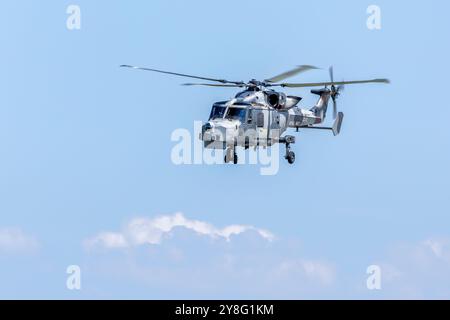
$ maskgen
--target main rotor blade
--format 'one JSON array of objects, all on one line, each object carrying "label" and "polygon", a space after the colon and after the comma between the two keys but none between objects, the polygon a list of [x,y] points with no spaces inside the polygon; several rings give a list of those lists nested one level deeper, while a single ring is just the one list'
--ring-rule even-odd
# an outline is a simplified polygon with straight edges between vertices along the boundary
[{"label": "main rotor blade", "polygon": [[198,83],[186,83],[181,85],[186,86],[201,86],[218,87],[222,87],[239,88],[244,87],[244,85],[230,84],[216,84]]},{"label": "main rotor blade", "polygon": [[273,86],[278,86],[291,88],[310,87],[316,87],[332,85],[349,85],[354,84],[375,83],[382,83],[389,84],[391,80],[387,79],[375,79],[371,80],[349,81],[335,82],[331,82],[309,83],[287,83],[277,84]]},{"label": "main rotor blade", "polygon": [[294,76],[300,73],[301,73],[314,69],[318,69],[317,67],[309,65],[301,65],[296,68],[278,75],[269,79],[263,80],[266,82],[273,83],[278,82],[283,80]]},{"label": "main rotor blade", "polygon": [[119,67],[129,68],[139,70],[148,71],[166,74],[178,76],[183,77],[193,78],[195,79],[204,80],[223,83],[230,83],[238,85],[243,84],[245,84],[241,81],[230,81],[223,79],[217,79],[198,76],[184,74],[166,71],[154,69],[140,67],[128,65],[122,65]]}]

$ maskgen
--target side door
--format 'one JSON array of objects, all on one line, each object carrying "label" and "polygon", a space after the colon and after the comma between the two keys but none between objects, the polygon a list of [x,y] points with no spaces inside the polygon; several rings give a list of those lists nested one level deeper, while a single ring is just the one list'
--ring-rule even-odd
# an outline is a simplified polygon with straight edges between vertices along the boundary
[{"label": "side door", "polygon": [[268,136],[269,132],[270,118],[271,115],[269,110],[265,109],[254,109],[254,113],[253,116],[256,121],[256,129],[257,137],[259,141],[259,144],[265,144],[267,141]]},{"label": "side door", "polygon": [[280,111],[276,110],[269,110],[270,114],[269,133],[268,131],[270,141],[270,145],[271,145],[277,141],[279,141],[280,136],[283,132],[282,128],[285,126],[285,118]]}]

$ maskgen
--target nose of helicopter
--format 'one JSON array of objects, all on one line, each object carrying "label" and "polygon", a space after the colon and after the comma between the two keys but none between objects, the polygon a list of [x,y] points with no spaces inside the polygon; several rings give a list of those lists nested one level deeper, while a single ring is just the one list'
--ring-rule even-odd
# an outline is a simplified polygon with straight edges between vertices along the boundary
[{"label": "nose of helicopter", "polygon": [[239,121],[221,120],[215,121],[210,121],[204,124],[202,128],[202,132],[203,138],[202,140],[207,141],[219,141],[223,142],[232,141],[236,138],[240,123]]},{"label": "nose of helicopter", "polygon": [[214,124],[210,121],[209,121],[202,126],[202,131],[200,139],[204,141],[214,141],[218,140]]}]

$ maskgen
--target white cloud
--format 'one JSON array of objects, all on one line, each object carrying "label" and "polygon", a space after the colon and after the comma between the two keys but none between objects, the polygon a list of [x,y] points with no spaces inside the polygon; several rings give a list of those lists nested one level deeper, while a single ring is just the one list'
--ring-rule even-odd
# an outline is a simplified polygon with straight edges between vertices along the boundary
[{"label": "white cloud", "polygon": [[98,234],[98,235],[91,239],[86,240],[85,243],[87,247],[102,246],[108,248],[124,248],[128,247],[128,243],[126,239],[123,235],[119,233],[107,232],[102,232]]},{"label": "white cloud", "polygon": [[382,291],[386,298],[402,299],[406,298],[411,299],[447,299],[450,297],[448,289],[448,285],[450,282],[450,238],[443,238],[431,237],[426,240],[414,243],[408,243],[394,246],[390,251],[388,255],[377,264],[381,265],[383,290]]},{"label": "white cloud", "polygon": [[[300,256],[300,247],[287,249],[283,240],[274,241],[274,235],[269,231],[246,225],[230,225],[220,228],[204,221],[192,220],[180,213],[165,215],[152,218],[137,218],[129,220],[120,232],[102,232],[84,242],[86,249],[126,249],[152,245],[144,250],[108,250],[100,255],[94,250],[88,256],[89,264],[99,275],[136,283],[155,293],[154,298],[209,298],[213,297],[244,298],[305,298],[310,290],[332,290],[335,280],[335,270],[332,264]],[[240,238],[233,236],[246,234]],[[223,241],[204,241],[214,239]]]},{"label": "white cloud", "polygon": [[0,253],[16,253],[31,252],[35,251],[38,247],[38,243],[36,239],[28,235],[19,228],[0,228]]},{"label": "white cloud", "polygon": [[197,234],[214,238],[221,238],[230,241],[232,236],[241,234],[250,231],[256,232],[259,236],[268,241],[274,240],[274,235],[268,231],[251,226],[241,225],[231,225],[220,229],[206,222],[188,219],[181,213],[177,213],[172,215],[165,215],[154,218],[136,218],[127,223],[121,232],[102,232],[84,242],[87,248],[100,247],[112,249],[132,247],[149,244],[154,245],[161,244],[165,237],[169,236],[175,228],[183,228],[192,231]]},{"label": "white cloud", "polygon": [[446,261],[450,263],[450,239],[440,238],[430,238],[422,243],[422,246],[432,252],[434,256],[438,259],[440,259]]},{"label": "white cloud", "polygon": [[193,299],[218,298],[266,299],[281,298],[301,298],[320,297],[321,293],[328,294],[333,291],[336,283],[336,273],[334,265],[322,260],[303,256],[301,247],[297,241],[293,243],[277,237],[277,242],[269,231],[243,225],[231,225],[220,228],[206,222],[187,219],[182,213],[151,218],[138,218],[128,221],[120,232],[102,232],[85,241],[86,249],[117,249],[124,248],[133,250],[88,250],[86,269],[108,282],[112,279],[119,281],[130,291],[121,291],[119,295],[133,292],[133,288],[147,292],[147,298]]},{"label": "white cloud", "polygon": [[295,275],[300,275],[310,279],[316,280],[323,285],[330,285],[334,282],[335,276],[335,272],[334,268],[330,265],[326,263],[312,260],[306,260],[301,259],[297,260],[292,260],[284,261],[279,265],[278,272],[278,276],[287,276],[291,277]]}]

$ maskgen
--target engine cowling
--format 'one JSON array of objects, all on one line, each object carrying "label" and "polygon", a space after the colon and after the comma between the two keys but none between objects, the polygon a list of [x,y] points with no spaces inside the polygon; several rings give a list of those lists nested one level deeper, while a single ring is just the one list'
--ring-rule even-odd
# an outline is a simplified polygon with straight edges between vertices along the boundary
[{"label": "engine cowling", "polygon": [[283,93],[274,92],[270,92],[268,93],[267,94],[267,103],[272,107],[276,109],[281,109],[285,108],[286,104],[286,95]]},{"label": "engine cowling", "polygon": [[295,96],[287,96],[287,98],[285,108],[288,109],[292,108],[298,105],[298,104],[302,99],[301,97]]}]

